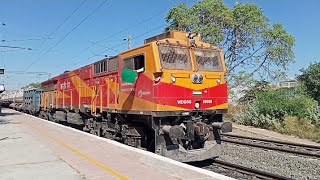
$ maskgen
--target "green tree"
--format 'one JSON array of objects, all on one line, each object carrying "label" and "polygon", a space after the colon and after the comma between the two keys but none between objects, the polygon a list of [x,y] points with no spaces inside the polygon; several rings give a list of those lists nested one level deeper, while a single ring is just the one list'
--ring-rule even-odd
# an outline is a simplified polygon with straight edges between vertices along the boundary
[{"label": "green tree", "polygon": [[293,49],[295,42],[294,37],[287,32],[280,23],[271,24],[260,8],[253,4],[244,4],[236,3],[232,9],[224,4],[222,0],[204,0],[196,3],[190,8],[184,3],[178,5],[172,8],[168,13],[166,17],[167,26],[166,30],[172,29],[186,31],[195,31],[200,33],[203,41],[216,45],[224,49],[224,56],[228,71],[228,79],[230,83],[236,86],[238,81],[242,81],[243,72],[239,78],[239,72],[245,70],[248,76],[259,75],[262,79],[269,77],[273,79],[281,77],[290,63],[294,62],[294,56]]},{"label": "green tree", "polygon": [[265,81],[256,81],[253,86],[249,87],[248,89],[244,89],[243,91],[244,95],[237,101],[241,104],[245,104],[250,103],[256,98],[258,94],[264,91],[272,89],[271,88],[271,84],[269,82]]},{"label": "green tree", "polygon": [[307,69],[301,69],[302,74],[297,77],[298,79],[305,88],[307,93],[308,94],[312,97],[319,102],[320,102],[320,62],[311,64],[310,65]]},{"label": "green tree", "polygon": [[40,83],[31,83],[24,87],[25,88],[31,88],[29,87],[37,88],[41,88],[42,87]]}]

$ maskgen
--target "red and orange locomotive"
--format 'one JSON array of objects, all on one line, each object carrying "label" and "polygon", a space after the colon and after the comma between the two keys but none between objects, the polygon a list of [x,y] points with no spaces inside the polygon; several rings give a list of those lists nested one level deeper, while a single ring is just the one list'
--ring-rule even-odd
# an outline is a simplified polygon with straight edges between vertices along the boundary
[{"label": "red and orange locomotive", "polygon": [[196,161],[217,157],[221,154],[220,130],[231,131],[231,124],[222,122],[223,113],[227,112],[228,102],[227,85],[225,79],[226,70],[221,49],[201,41],[199,36],[195,33],[190,33],[174,31],[169,31],[145,40],[144,45],[123,52],[114,57],[107,58],[75,70],[66,72],[42,83],[44,92],[42,96],[40,116],[52,121],[63,121],[77,125],[87,132],[122,142],[128,145],[153,151],[158,154],[183,162]]}]

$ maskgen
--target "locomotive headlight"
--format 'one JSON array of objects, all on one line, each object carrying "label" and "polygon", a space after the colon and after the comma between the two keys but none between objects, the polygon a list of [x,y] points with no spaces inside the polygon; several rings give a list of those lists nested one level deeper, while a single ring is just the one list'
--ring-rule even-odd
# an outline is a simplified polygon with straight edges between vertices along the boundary
[{"label": "locomotive headlight", "polygon": [[194,74],[192,78],[193,83],[198,83],[199,76],[196,74]]},{"label": "locomotive headlight", "polygon": [[203,81],[203,77],[200,73],[198,80],[199,83],[202,83]]},{"label": "locomotive headlight", "polygon": [[176,78],[173,76],[171,76],[171,82],[174,83],[176,82]]},{"label": "locomotive headlight", "polygon": [[216,79],[216,81],[219,85],[221,83],[221,79]]},{"label": "locomotive headlight", "polygon": [[195,84],[201,84],[203,81],[203,75],[199,74],[200,73],[196,73],[192,75],[192,82]]}]

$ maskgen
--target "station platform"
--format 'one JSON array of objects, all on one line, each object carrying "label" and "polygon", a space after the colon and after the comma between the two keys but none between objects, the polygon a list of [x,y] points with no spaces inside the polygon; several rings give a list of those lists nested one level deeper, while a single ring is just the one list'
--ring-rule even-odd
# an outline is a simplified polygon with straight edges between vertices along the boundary
[{"label": "station platform", "polygon": [[147,179],[158,180],[156,179],[177,180],[185,179],[206,180],[212,180],[217,179],[226,180],[233,179],[228,177],[209,171],[182,163],[139,149],[127,146],[117,142],[96,136],[68,127],[8,109],[2,109],[2,113],[0,117],[0,179],[86,179],[90,180],[111,179],[135,179],[140,180]]}]

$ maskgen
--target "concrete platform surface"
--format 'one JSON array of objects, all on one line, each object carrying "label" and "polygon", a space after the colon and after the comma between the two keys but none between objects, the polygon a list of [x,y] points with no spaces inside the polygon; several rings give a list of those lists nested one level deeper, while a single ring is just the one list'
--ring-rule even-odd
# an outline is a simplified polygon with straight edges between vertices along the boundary
[{"label": "concrete platform surface", "polygon": [[0,179],[88,179],[92,180],[105,179],[135,179],[139,180],[148,179],[156,180],[187,179],[205,180],[224,179],[233,179],[228,177],[209,171],[178,162],[146,151],[130,147],[111,140],[99,137],[67,127],[8,109],[3,109],[0,119]]},{"label": "concrete platform surface", "polygon": [[26,180],[41,179],[55,180],[56,179],[68,179],[72,180],[83,179],[77,172],[76,170],[71,167],[63,160],[57,156],[52,152],[50,148],[36,140],[30,133],[23,128],[24,125],[20,122],[13,120],[16,116],[14,114],[10,114],[8,111],[4,110],[5,117],[0,116],[0,179],[22,179]]}]

